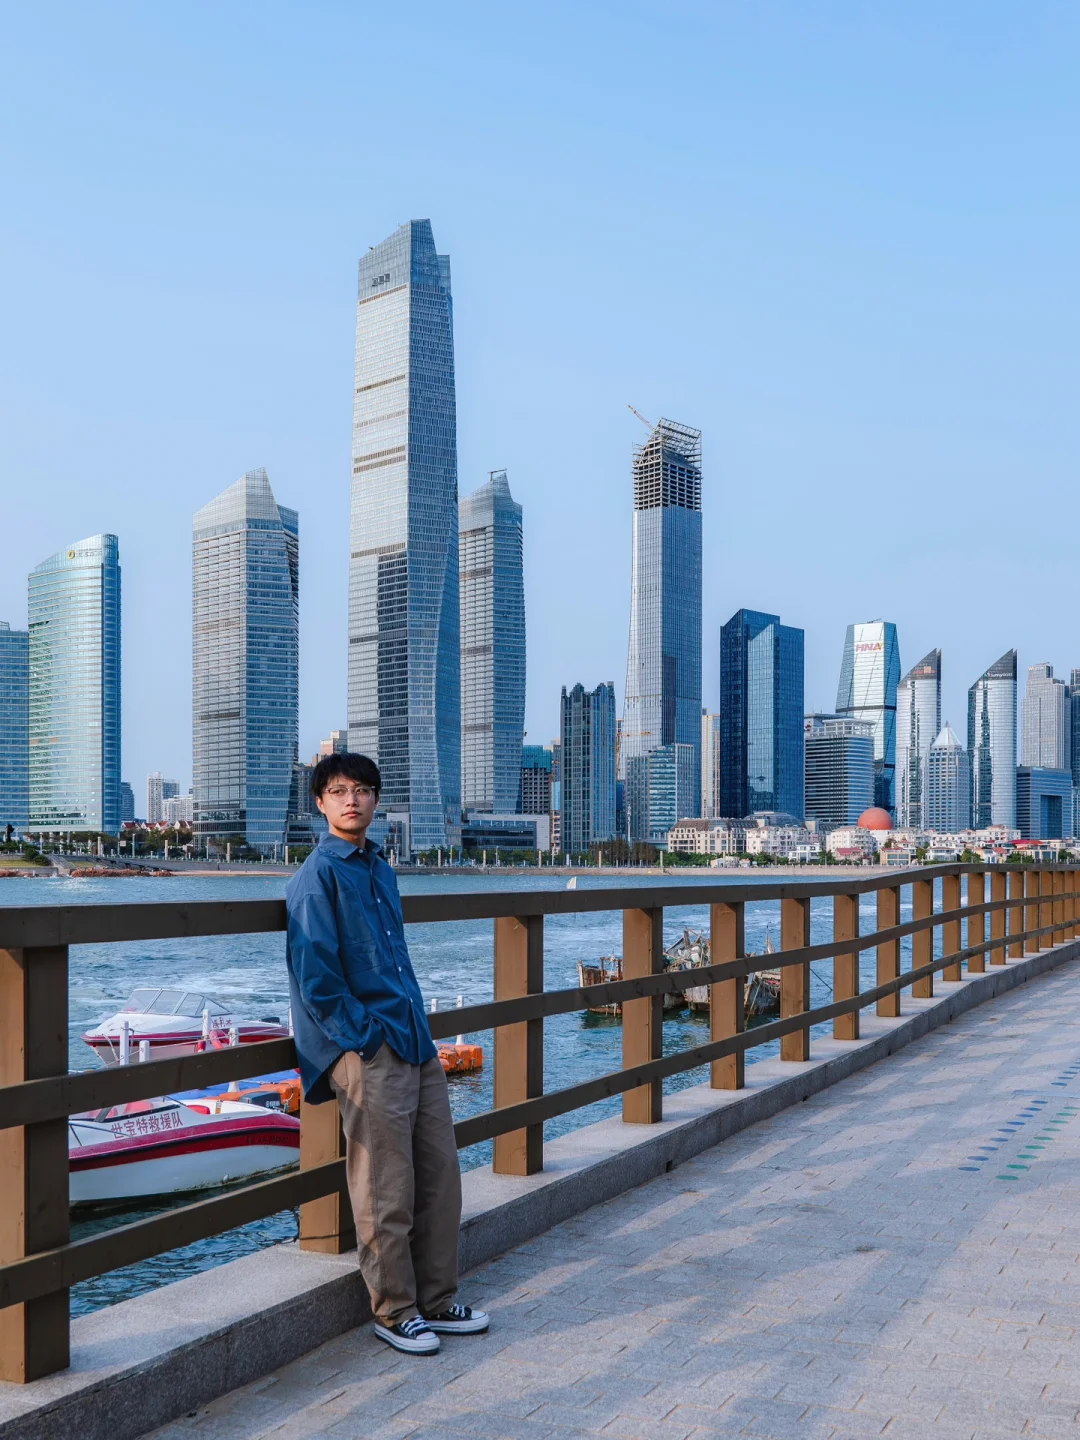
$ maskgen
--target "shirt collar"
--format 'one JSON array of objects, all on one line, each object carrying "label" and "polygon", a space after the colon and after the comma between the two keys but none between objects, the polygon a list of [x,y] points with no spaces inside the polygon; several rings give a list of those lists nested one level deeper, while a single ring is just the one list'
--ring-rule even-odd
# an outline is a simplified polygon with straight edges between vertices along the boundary
[{"label": "shirt collar", "polygon": [[[361,848],[349,841],[329,833],[322,836],[319,843],[321,848],[325,848],[341,858],[347,858],[354,854],[359,854]],[[377,857],[382,858],[382,849],[366,835],[363,849],[370,860]]]}]

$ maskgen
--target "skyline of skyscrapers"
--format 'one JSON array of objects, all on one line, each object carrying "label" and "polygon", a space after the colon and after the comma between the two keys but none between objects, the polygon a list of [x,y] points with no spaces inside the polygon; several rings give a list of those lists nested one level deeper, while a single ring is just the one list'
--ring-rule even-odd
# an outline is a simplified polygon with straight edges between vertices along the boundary
[{"label": "skyline of skyscrapers", "polygon": [[895,777],[897,688],[900,677],[900,662],[895,623],[876,621],[848,624],[837,691],[836,714],[873,723],[875,750],[874,804],[892,813],[895,808]]},{"label": "skyline of skyscrapers", "polygon": [[978,830],[993,825],[1016,828],[1016,776],[1017,654],[1015,649],[1008,651],[989,667],[968,690],[967,750],[971,773],[971,825]]},{"label": "skyline of skyscrapers", "polygon": [[27,827],[29,816],[29,631],[13,629],[7,621],[0,621],[0,839],[4,838],[7,826],[20,833]]},{"label": "skyline of skyscrapers", "polygon": [[843,716],[813,713],[804,718],[805,765],[805,819],[841,827],[856,825],[861,815],[875,804],[875,725],[872,721]]},{"label": "skyline of skyscrapers", "polygon": [[50,832],[92,831],[114,833],[119,829],[121,801],[121,575],[117,536],[103,533],[73,543],[41,562],[28,576],[29,685],[29,829]]},{"label": "skyline of skyscrapers", "polygon": [[802,819],[804,806],[804,631],[780,623],[779,616],[742,608],[727,623],[721,631],[721,808],[724,815],[737,819],[761,811],[775,811]]},{"label": "skyline of skyscrapers", "polygon": [[632,555],[629,640],[618,765],[620,779],[626,780],[629,761],[661,746],[679,744],[692,746],[695,799],[700,793],[702,625],[701,431],[663,418],[652,429],[648,440],[634,448],[632,467]]},{"label": "skyline of skyscrapers", "polygon": [[615,835],[615,694],[613,682],[606,682],[588,692],[580,682],[568,692],[564,686],[561,693],[561,714],[559,764],[561,799],[560,845],[563,852],[574,853],[586,850],[596,841],[606,841]]},{"label": "skyline of skyscrapers", "polygon": [[488,482],[459,501],[461,668],[461,771],[462,809],[490,813],[514,813],[520,800],[526,690],[526,630],[524,597],[522,507],[513,500],[505,470],[491,471]]},{"label": "skyline of skyscrapers", "polygon": [[461,728],[458,503],[453,318],[449,256],[437,254],[430,220],[411,220],[362,257],[358,267],[352,454],[349,608],[348,721],[350,749],[369,754],[380,766],[386,810],[407,812],[412,849],[421,850],[459,843],[461,807]]},{"label": "skyline of skyscrapers", "polygon": [[193,520],[192,575],[193,615],[193,753],[194,831],[198,841],[248,845],[266,854],[285,844],[298,737],[299,549],[297,512],[277,503],[265,469],[251,470],[197,512]]}]

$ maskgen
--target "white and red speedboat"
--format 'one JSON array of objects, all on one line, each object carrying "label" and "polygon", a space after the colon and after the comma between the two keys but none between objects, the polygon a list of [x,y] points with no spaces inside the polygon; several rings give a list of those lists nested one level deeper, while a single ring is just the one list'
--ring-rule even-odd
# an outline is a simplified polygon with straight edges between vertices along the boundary
[{"label": "white and red speedboat", "polygon": [[165,1096],[72,1116],[69,1121],[70,1204],[75,1205],[111,1204],[215,1188],[260,1177],[295,1165],[299,1159],[300,1123],[297,1117],[254,1104],[208,1097],[205,1103],[184,1103]]},{"label": "white and red speedboat", "polygon": [[149,1059],[162,1059],[192,1054],[207,1048],[218,1048],[229,1043],[230,1032],[236,1031],[236,1043],[243,1044],[288,1037],[289,1030],[276,1015],[247,1020],[228,1012],[218,1001],[204,994],[177,988],[141,987],[134,990],[124,1006],[117,1012],[104,1018],[81,1038],[106,1065],[120,1064],[123,1034],[125,1023],[132,1053],[137,1054],[140,1041],[149,1042]]}]

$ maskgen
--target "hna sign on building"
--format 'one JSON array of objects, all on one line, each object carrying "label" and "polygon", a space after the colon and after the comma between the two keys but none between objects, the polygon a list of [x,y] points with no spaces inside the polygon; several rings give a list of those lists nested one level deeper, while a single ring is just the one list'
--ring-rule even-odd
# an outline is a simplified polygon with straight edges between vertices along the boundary
[{"label": "hna sign on building", "polygon": [[882,641],[874,642],[860,642],[856,643],[855,648],[856,652],[874,652],[883,650],[884,646]]}]

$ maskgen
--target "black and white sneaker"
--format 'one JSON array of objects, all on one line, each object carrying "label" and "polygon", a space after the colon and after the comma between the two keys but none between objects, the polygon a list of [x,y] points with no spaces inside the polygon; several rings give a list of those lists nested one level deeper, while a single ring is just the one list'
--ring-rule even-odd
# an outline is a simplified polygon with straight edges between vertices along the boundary
[{"label": "black and white sneaker", "polygon": [[405,1353],[423,1355],[436,1354],[440,1348],[440,1341],[430,1324],[418,1315],[392,1326],[376,1322],[374,1328],[376,1336],[394,1348]]},{"label": "black and white sneaker", "polygon": [[481,1310],[474,1310],[468,1306],[453,1304],[442,1312],[426,1318],[425,1322],[431,1331],[441,1334],[477,1334],[486,1332],[490,1323],[488,1314]]}]

